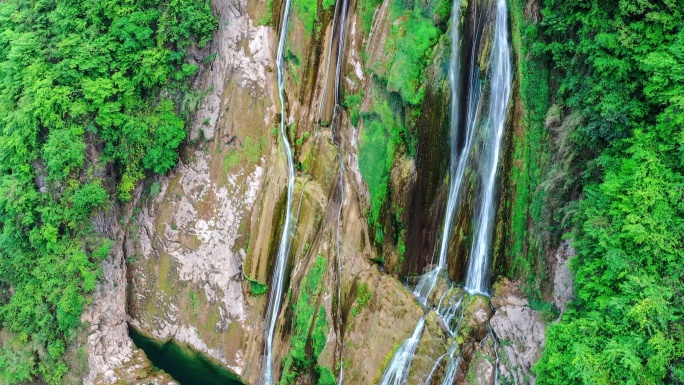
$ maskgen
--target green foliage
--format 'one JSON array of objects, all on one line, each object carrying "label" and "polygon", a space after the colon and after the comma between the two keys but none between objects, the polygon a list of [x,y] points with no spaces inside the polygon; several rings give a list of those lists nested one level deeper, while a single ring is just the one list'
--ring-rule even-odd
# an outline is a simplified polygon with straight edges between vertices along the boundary
[{"label": "green foliage", "polygon": [[43,348],[38,343],[22,341],[17,335],[14,335],[3,338],[3,349],[0,349],[0,378],[3,384],[11,385],[28,383],[33,377],[33,372],[36,368],[36,361],[35,352],[39,351],[44,354]]},{"label": "green foliage", "polygon": [[530,301],[530,305],[531,309],[540,312],[542,320],[548,323],[552,322],[558,318],[560,314],[558,309],[553,302],[547,302],[543,300],[532,298]]},{"label": "green foliage", "polygon": [[235,149],[230,149],[224,160],[224,171],[227,173],[231,171],[233,167],[237,166],[239,163],[240,159],[240,155],[241,155],[239,151]]},{"label": "green foliage", "polygon": [[323,9],[325,10],[330,9],[334,4],[335,6],[335,0],[323,0],[322,3]]},{"label": "green foliage", "polygon": [[440,34],[438,28],[433,25],[432,19],[423,16],[421,9],[417,8],[412,11],[406,11],[397,24],[393,22],[388,39],[388,44],[393,45],[395,51],[387,79],[387,86],[388,90],[399,93],[405,103],[415,106],[421,104],[424,96],[424,90],[421,86],[424,80],[423,72],[433,55],[433,48]]},{"label": "green foliage", "polygon": [[307,276],[303,277],[300,292],[293,309],[293,318],[290,339],[290,349],[287,356],[283,360],[283,369],[280,384],[283,385],[296,383],[299,373],[313,365],[321,376],[321,381],[326,381],[330,379],[324,378],[326,369],[316,364],[318,358],[325,347],[329,328],[324,307],[318,303],[318,297],[322,289],[321,281],[325,273],[327,261],[322,255],[318,255]]},{"label": "green foliage", "polygon": [[[319,12],[319,0],[293,0],[292,5],[293,9],[301,22],[308,37],[314,33],[314,27],[317,22],[320,23],[318,14]],[[322,7],[321,11],[325,11],[334,5],[335,1],[333,0],[322,0]],[[320,25],[316,30],[320,29]]]},{"label": "green foliage", "polygon": [[284,60],[288,62],[297,67],[301,66],[301,60],[297,54],[293,52],[290,48],[287,48],[284,56]]},{"label": "green foliage", "polygon": [[259,296],[265,294],[268,290],[268,286],[266,283],[262,283],[255,279],[253,279],[245,275],[243,276],[249,281],[251,294],[255,296]]},{"label": "green foliage", "polygon": [[364,92],[361,88],[358,93],[354,94],[350,94],[346,95],[342,103],[345,108],[349,110],[349,114],[351,122],[354,127],[358,127],[360,116],[360,110],[362,103]]},{"label": "green foliage", "polygon": [[151,148],[148,149],[143,160],[143,164],[145,168],[159,174],[167,173],[176,163],[177,157],[177,149],[186,136],[185,127],[185,122],[175,114],[173,104],[170,100],[166,100],[160,103],[155,114],[147,118],[148,128],[154,135]]},{"label": "green foliage", "polygon": [[[190,44],[205,45],[217,26],[208,1],[175,0],[132,2],[113,0],[94,2],[8,0],[0,3],[0,177],[0,286],[12,287],[11,297],[0,303],[0,321],[4,330],[16,333],[18,337],[2,341],[0,349],[0,377],[3,383],[32,382],[58,384],[68,368],[63,358],[66,348],[79,332],[81,312],[88,302],[86,295],[95,288],[101,262],[107,255],[112,244],[93,229],[90,217],[111,205],[111,194],[115,189],[121,201],[129,201],[136,182],[148,172],[164,173],[176,163],[178,145],[185,139],[184,120],[178,114],[179,101],[169,99],[170,95],[181,98],[187,87],[187,77],[198,71],[196,66],[185,63],[185,50]],[[109,185],[103,177],[105,169],[114,173]]]},{"label": "green foliage", "polygon": [[[605,2],[590,5],[574,2],[562,2],[546,0],[543,15],[544,32],[550,37],[550,42],[545,48],[553,57],[556,68],[564,75],[560,78],[559,92],[568,107],[581,111],[586,122],[581,131],[583,141],[592,146],[603,146],[607,141],[628,136],[631,131],[643,123],[654,124],[660,106],[647,93],[643,83],[650,81],[653,86],[661,86],[651,79],[647,68],[655,61],[667,66],[667,57],[673,58],[668,49],[677,47],[675,41],[681,29],[682,7],[678,2],[662,1],[652,1],[637,3],[624,0],[617,2]],[[592,81],[586,81],[588,74]]]},{"label": "green foliage", "polygon": [[274,0],[267,0],[266,4],[266,8],[263,14],[256,21],[256,25],[260,25],[267,26],[271,24],[273,17],[273,6]]},{"label": "green foliage", "polygon": [[317,366],[316,369],[319,375],[319,379],[317,383],[317,385],[334,385],[336,384],[335,377],[331,370],[327,367]]},{"label": "green foliage", "polygon": [[49,134],[47,141],[43,147],[43,157],[46,161],[46,167],[50,177],[59,180],[63,180],[73,170],[79,170],[83,165],[86,145],[83,140],[83,136],[84,132],[83,127],[74,126],[69,128],[52,130]]},{"label": "green foliage", "polygon": [[632,138],[619,141],[628,148],[623,154],[605,154],[598,160],[605,170],[603,181],[592,183],[585,188],[587,196],[581,204],[575,247],[579,256],[572,260],[577,298],[561,323],[550,328],[546,351],[536,370],[542,383],[618,383],[655,384],[674,381],[676,371],[682,369],[684,349],[684,331],[681,327],[684,315],[684,306],[677,299],[683,292],[684,268],[681,263],[684,254],[680,248],[684,233],[683,176],[679,156],[668,156],[666,150],[681,146],[682,130],[680,125],[674,138],[665,142],[654,133],[636,132]]},{"label": "green foliage", "polygon": [[578,255],[570,262],[575,278],[575,300],[561,321],[548,329],[546,351],[534,369],[539,384],[647,384],[682,383],[684,370],[684,306],[680,299],[684,291],[684,252],[681,247],[684,234],[684,166],[683,158],[684,138],[684,27],[681,3],[653,1],[642,2],[592,3],[560,2],[548,0],[545,4],[543,25],[550,42],[545,48],[552,56],[559,75],[559,93],[565,106],[581,111],[583,124],[573,137],[574,144],[589,154],[599,154],[586,162],[584,196],[575,215],[574,246]]}]

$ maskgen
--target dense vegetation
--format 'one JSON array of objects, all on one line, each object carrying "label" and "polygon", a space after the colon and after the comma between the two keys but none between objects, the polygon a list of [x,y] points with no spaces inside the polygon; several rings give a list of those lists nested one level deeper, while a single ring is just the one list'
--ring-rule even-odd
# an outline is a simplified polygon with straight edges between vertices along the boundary
[{"label": "dense vegetation", "polygon": [[684,275],[684,34],[683,3],[679,1],[614,1],[606,2],[545,0],[541,24],[547,44],[541,50],[552,59],[562,109],[580,114],[580,124],[571,136],[573,151],[582,166],[583,197],[574,216],[573,240],[578,255],[570,262],[575,276],[576,298],[560,323],[548,327],[546,352],[535,369],[539,384],[684,384]]},{"label": "dense vegetation", "polygon": [[187,63],[185,51],[191,45],[205,46],[217,24],[207,1],[172,0],[120,1],[9,0],[0,2],[0,321],[4,330],[0,352],[0,382],[8,385],[40,378],[50,384],[59,383],[69,367],[63,356],[79,333],[80,317],[99,276],[99,264],[108,254],[112,243],[93,228],[91,220],[94,214],[112,207],[117,199],[128,202],[136,182],[149,173],[165,173],[177,162],[177,149],[185,138],[185,115],[197,103],[198,95],[187,90],[187,80],[199,67]]}]

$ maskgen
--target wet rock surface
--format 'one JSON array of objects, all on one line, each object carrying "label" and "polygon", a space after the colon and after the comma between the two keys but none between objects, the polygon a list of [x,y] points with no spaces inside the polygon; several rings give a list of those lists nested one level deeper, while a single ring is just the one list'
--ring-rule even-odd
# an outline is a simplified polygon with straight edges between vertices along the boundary
[{"label": "wet rock surface", "polygon": [[569,266],[569,259],[575,256],[575,251],[570,245],[572,241],[568,240],[560,245],[554,255],[554,261],[553,268],[554,272],[553,277],[554,288],[553,295],[555,305],[560,311],[561,316],[565,312],[568,302],[574,297],[573,284],[573,276]]},{"label": "wet rock surface", "polygon": [[91,305],[86,308],[81,319],[87,326],[86,348],[88,363],[88,372],[82,380],[85,385],[97,384],[130,383],[141,383],[151,381],[156,384],[170,384],[174,381],[165,373],[156,371],[141,350],[137,349],[129,338],[126,309],[126,266],[124,262],[124,229],[116,217],[126,215],[117,208],[111,212],[95,219],[94,225],[97,230],[109,235],[111,239],[116,240],[107,259],[102,265],[103,277],[96,287]]},{"label": "wet rock surface", "polygon": [[495,288],[492,304],[496,309],[490,321],[492,329],[499,341],[499,353],[500,357],[499,370],[499,376],[517,384],[524,384],[535,383],[531,370],[543,351],[545,343],[545,334],[546,326],[542,321],[540,312],[531,309],[527,300],[519,291],[517,284],[504,279]]}]

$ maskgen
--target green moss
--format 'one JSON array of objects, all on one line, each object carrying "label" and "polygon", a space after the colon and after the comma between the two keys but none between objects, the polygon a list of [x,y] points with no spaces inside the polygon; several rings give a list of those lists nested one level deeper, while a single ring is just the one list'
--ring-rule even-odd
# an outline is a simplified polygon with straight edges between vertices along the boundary
[{"label": "green moss", "polygon": [[321,366],[317,366],[316,369],[319,375],[319,379],[317,383],[317,385],[334,385],[336,384],[335,377],[331,370],[329,368]]},{"label": "green moss", "polygon": [[[406,225],[394,220],[391,214],[384,216],[383,210],[392,211],[386,205],[389,191],[391,171],[396,157],[415,157],[418,140],[416,127],[422,116],[421,104],[425,97],[426,69],[434,57],[434,48],[443,32],[438,26],[444,19],[436,13],[445,11],[436,3],[424,4],[394,1],[389,4],[392,22],[383,50],[384,54],[377,61],[367,64],[372,74],[371,103],[365,111],[357,112],[356,107],[361,107],[362,95],[347,95],[343,104],[349,109],[351,122],[354,126],[360,119],[362,127],[359,148],[359,168],[369,189],[370,207],[367,218],[376,242],[382,244],[388,232],[394,236],[391,242],[398,247],[403,247],[397,236]],[[363,27],[369,29],[375,7],[379,4],[372,1],[360,2],[360,9]],[[389,230],[384,226],[393,226]]]},{"label": "green moss", "polygon": [[371,207],[368,219],[370,225],[376,229],[376,241],[382,242],[384,230],[378,221],[382,207],[386,201],[391,169],[394,163],[394,155],[396,147],[403,142],[402,135],[405,130],[401,122],[400,105],[392,95],[385,92],[378,85],[374,85],[372,89],[373,103],[369,110],[362,113],[363,125],[359,147],[359,168],[369,189]]},{"label": "green moss", "polygon": [[224,171],[227,173],[233,170],[233,168],[240,164],[241,160],[244,159],[253,164],[257,164],[268,144],[268,140],[265,136],[260,139],[254,139],[249,136],[245,138],[241,149],[230,149],[224,160]]},{"label": "green moss", "polygon": [[[545,274],[545,262],[541,235],[545,231],[528,231],[544,228],[543,209],[545,199],[544,190],[536,187],[542,184],[543,175],[541,167],[547,163],[549,149],[547,144],[549,134],[544,124],[550,101],[549,71],[540,60],[519,60],[520,97],[525,109],[521,124],[524,128],[523,134],[514,137],[514,161],[511,171],[511,180],[515,182],[512,206],[511,232],[512,244],[509,257],[513,262],[511,274],[526,281],[526,291],[538,297],[541,281]],[[537,30],[535,26],[526,22],[524,16],[524,2],[516,2],[512,8],[512,32],[513,43],[522,58],[527,58],[537,38]]]},{"label": "green moss", "polygon": [[367,307],[372,297],[372,295],[366,283],[363,283],[358,286],[356,300],[354,304],[351,309],[351,313],[354,317],[358,315],[361,311]]},{"label": "green moss", "polygon": [[361,88],[358,93],[346,95],[342,103],[343,106],[349,110],[350,119],[353,126],[357,128],[360,117],[360,110],[362,103],[364,92]]},{"label": "green moss", "polygon": [[[293,0],[293,7],[308,36],[312,35],[314,31],[314,26],[318,18],[319,6],[318,0]],[[329,9],[336,2],[333,0],[323,0],[321,5],[323,10]]]},{"label": "green moss", "polygon": [[299,373],[315,364],[319,356],[325,347],[329,328],[324,307],[318,306],[317,298],[322,289],[321,282],[325,272],[327,261],[322,255],[318,255],[308,274],[302,279],[301,290],[293,309],[293,318],[290,339],[290,349],[283,361],[283,370],[280,382],[281,385],[291,384],[295,383]]},{"label": "green moss", "polygon": [[387,78],[388,90],[398,92],[401,96],[405,103],[416,106],[422,102],[424,95],[424,89],[421,85],[424,81],[424,71],[433,55],[433,48],[441,32],[432,24],[432,19],[423,17],[420,9],[406,12],[399,22],[392,24],[388,40],[394,40],[396,51]]},{"label": "green moss", "polygon": [[240,153],[236,150],[234,149],[229,151],[224,160],[224,170],[226,173],[230,172],[233,168],[239,164],[240,157]]},{"label": "green moss", "polygon": [[251,294],[257,296],[265,294],[268,290],[268,285],[264,283],[261,283],[255,280],[250,280],[250,288]]},{"label": "green moss", "polygon": [[329,9],[335,4],[335,0],[323,0],[323,4],[322,2],[323,8],[325,10]]},{"label": "green moss", "polygon": [[387,368],[390,363],[392,359],[398,351],[403,343],[403,341],[401,341],[394,345],[390,352],[386,355],[378,371],[378,374],[373,382],[375,383],[379,383],[380,378]]},{"label": "green moss", "polygon": [[168,276],[171,270],[172,259],[170,255],[166,253],[162,253],[158,258],[157,264],[158,270],[157,285],[160,291],[165,294],[168,292]]},{"label": "green moss", "polygon": [[246,137],[244,142],[243,147],[244,154],[246,159],[255,165],[259,161],[264,151],[268,144],[266,137],[262,137],[261,139],[253,139],[250,137]]},{"label": "green moss", "polygon": [[325,347],[329,330],[324,307],[319,307],[318,315],[314,324],[314,328],[311,337],[311,342],[313,350],[313,356],[318,357]]},{"label": "green moss", "polygon": [[256,21],[256,25],[262,25],[266,26],[271,25],[273,17],[273,6],[274,0],[267,0],[266,7],[265,11],[264,12],[261,17],[259,17]]}]

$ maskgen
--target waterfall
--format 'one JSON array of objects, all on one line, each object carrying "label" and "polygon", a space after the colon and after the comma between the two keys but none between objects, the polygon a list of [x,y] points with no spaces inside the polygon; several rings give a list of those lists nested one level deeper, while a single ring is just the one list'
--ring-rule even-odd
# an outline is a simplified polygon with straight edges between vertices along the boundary
[{"label": "waterfall", "polygon": [[[348,8],[348,0],[344,0],[337,3],[330,36],[330,42],[326,68],[326,81],[324,87],[324,95],[322,96],[319,111],[319,117],[322,113],[328,85],[328,76],[336,29],[337,31],[337,53],[335,67],[334,101],[333,112],[330,127],[330,132],[331,140],[336,149],[339,167],[338,191],[340,202],[337,210],[336,237],[337,278],[338,312],[338,335],[340,336],[338,356],[339,367],[338,380],[338,385],[343,384],[343,377],[342,352],[343,346],[341,338],[341,327],[342,321],[341,312],[339,309],[342,296],[342,276],[343,278],[341,255],[341,216],[345,197],[344,192],[344,179],[345,167],[339,143],[335,135],[335,128],[339,118],[338,112],[341,108],[339,98],[341,73],[346,33],[346,23]],[[340,8],[338,21],[338,6],[342,7]]]},{"label": "waterfall", "polygon": [[[480,205],[475,210],[474,240],[471,248],[465,288],[471,294],[487,294],[487,281],[490,256],[490,243],[494,219],[495,201],[495,186],[505,122],[505,117],[510,97],[512,74],[508,30],[507,9],[506,0],[497,0],[493,47],[490,58],[490,100],[487,118],[482,125],[482,145],[479,172],[482,181]],[[449,358],[449,362],[442,384],[452,384],[455,378],[460,357],[454,357],[452,353]],[[457,343],[453,341],[449,352],[455,352],[457,348]],[[495,383],[498,382],[498,371],[495,371]],[[498,354],[495,350],[497,365],[498,363]],[[496,340],[492,331],[491,336]]]},{"label": "waterfall", "polygon": [[[415,296],[425,307],[431,293],[435,287],[441,272],[445,269],[447,262],[448,241],[451,233],[451,229],[461,184],[465,170],[466,156],[458,156],[459,151],[458,144],[459,101],[460,93],[460,30],[459,25],[461,4],[461,0],[454,0],[452,8],[452,16],[451,23],[452,27],[451,36],[452,50],[450,59],[449,76],[451,88],[451,115],[450,119],[451,157],[450,171],[451,175],[447,204],[438,265],[432,270],[422,275],[414,291]],[[412,347],[405,342],[395,354],[390,364],[385,371],[381,384],[384,385],[405,383],[414,356],[415,346],[410,353],[405,350]],[[410,339],[415,338],[419,341],[423,328],[424,318],[421,318]],[[466,138],[466,146],[473,142],[470,138]],[[461,152],[462,155],[468,152]]]},{"label": "waterfall", "polygon": [[425,321],[425,317],[422,317],[417,323],[411,336],[406,340],[404,342],[395,354],[383,376],[379,385],[400,385],[406,383],[409,373],[410,365],[407,365],[415,354],[416,349],[420,340],[424,326]]},{"label": "waterfall", "polygon": [[458,156],[468,153],[472,143],[470,129],[466,130],[465,146],[462,151],[458,148],[460,111],[459,107],[461,78],[460,71],[461,67],[460,56],[461,40],[459,22],[460,18],[461,0],[454,0],[452,8],[451,27],[451,52],[448,76],[451,88],[450,116],[450,147],[451,151],[450,170],[450,180],[441,241],[438,263],[436,267],[422,276],[413,294],[425,305],[437,282],[439,275],[447,266],[447,253],[461,186],[466,167],[467,156]]},{"label": "waterfall", "polygon": [[[422,276],[416,288],[414,293],[424,305],[435,286],[440,272],[447,267],[449,245],[453,228],[453,223],[460,200],[460,193],[469,162],[469,158],[476,134],[478,114],[482,102],[481,95],[481,83],[479,77],[479,69],[476,64],[476,56],[477,46],[473,43],[469,57],[470,61],[466,92],[467,100],[465,115],[466,127],[462,146],[459,148],[459,124],[461,116],[460,105],[460,99],[463,93],[461,81],[461,32],[460,18],[461,0],[455,0],[452,11],[452,31],[451,38],[452,48],[449,69],[449,79],[451,88],[450,121],[450,146],[451,152],[449,189],[441,237],[438,264],[436,268]],[[482,29],[482,25],[478,25],[473,28],[474,32],[473,41],[478,40]],[[473,13],[477,13],[477,1],[471,5],[476,8]],[[479,19],[480,23],[485,20]]]},{"label": "waterfall", "polygon": [[490,60],[491,76],[490,74],[491,94],[489,111],[487,121],[484,126],[484,142],[480,167],[481,176],[483,183],[479,208],[475,211],[474,241],[471,248],[465,288],[472,293],[486,294],[488,287],[487,279],[490,256],[490,246],[495,210],[495,192],[496,178],[499,162],[507,108],[511,91],[512,72],[508,34],[507,6],[505,0],[497,0],[497,6],[494,39]]},{"label": "waterfall", "polygon": [[[486,17],[474,17],[476,24],[473,28],[473,42],[469,58],[469,71],[465,91],[468,95],[463,95],[461,76],[460,0],[455,0],[452,11],[452,51],[450,59],[449,76],[451,88],[451,119],[450,124],[451,146],[450,181],[437,267],[423,275],[414,291],[416,298],[427,308],[429,297],[435,287],[441,272],[446,269],[448,261],[447,255],[455,216],[460,203],[460,195],[466,172],[473,160],[478,164],[477,177],[479,188],[475,193],[480,199],[474,210],[473,242],[471,246],[465,288],[469,294],[487,294],[490,247],[495,211],[496,180],[507,109],[511,91],[512,72],[511,65],[506,0],[497,0],[492,49],[489,61],[489,108],[483,120],[483,100],[482,84],[476,58],[479,39]],[[408,351],[408,341],[415,338],[416,332],[422,333],[424,318],[421,318],[412,335],[401,347],[393,358],[384,375],[382,384],[402,384],[406,381],[415,350]],[[452,338],[458,333],[463,316],[461,306],[463,296],[449,296],[450,289],[442,297],[436,310]],[[437,366],[446,358],[447,362],[443,384],[453,384],[460,360],[459,347],[454,338],[448,352],[440,357],[434,365],[428,380],[432,377]],[[461,120],[460,101],[463,96],[467,97],[466,104],[464,138],[459,137],[459,124]],[[473,2],[473,15],[478,15],[477,2]],[[390,377],[392,382],[384,381]]]},{"label": "waterfall", "polygon": [[280,136],[285,152],[288,169],[287,201],[285,215],[285,220],[279,245],[278,252],[272,279],[268,305],[265,322],[265,331],[264,335],[265,345],[262,370],[262,385],[270,385],[274,384],[273,361],[273,341],[278,315],[281,305],[285,270],[289,253],[293,233],[292,218],[292,212],[295,176],[292,150],[286,134],[286,115],[284,89],[284,55],[290,9],[290,0],[286,0],[278,47],[276,62],[278,89],[281,115],[280,120]]}]

